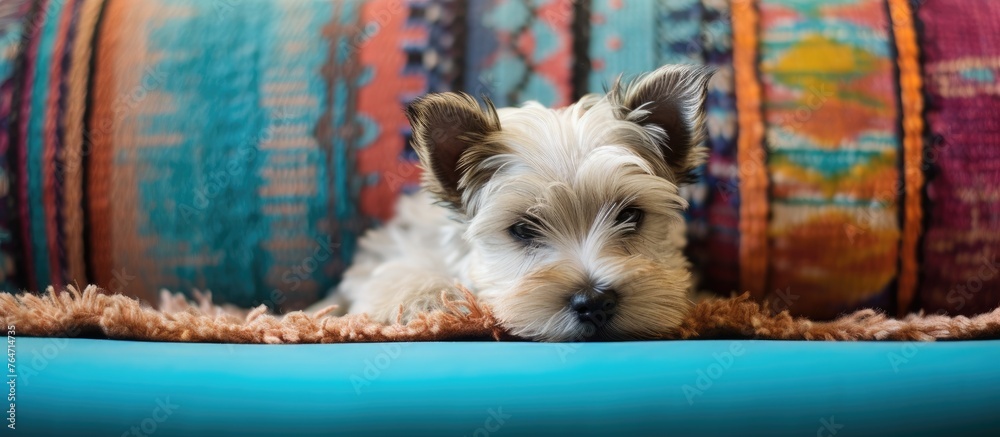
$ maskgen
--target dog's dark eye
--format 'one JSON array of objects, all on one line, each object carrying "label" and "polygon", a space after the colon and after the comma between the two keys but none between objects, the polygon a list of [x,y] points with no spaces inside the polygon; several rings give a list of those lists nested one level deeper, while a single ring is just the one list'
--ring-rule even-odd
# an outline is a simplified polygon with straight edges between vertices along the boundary
[{"label": "dog's dark eye", "polygon": [[539,237],[537,230],[529,223],[525,222],[517,222],[508,229],[511,235],[522,242],[530,243]]},{"label": "dog's dark eye", "polygon": [[637,227],[641,221],[643,217],[643,211],[637,208],[631,207],[623,209],[616,218],[616,224],[632,224]]}]

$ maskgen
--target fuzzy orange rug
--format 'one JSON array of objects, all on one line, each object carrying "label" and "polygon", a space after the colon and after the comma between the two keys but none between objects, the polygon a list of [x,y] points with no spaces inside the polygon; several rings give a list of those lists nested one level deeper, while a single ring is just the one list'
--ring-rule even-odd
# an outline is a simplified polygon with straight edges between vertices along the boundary
[{"label": "fuzzy orange rug", "polygon": [[[110,294],[94,286],[88,286],[83,292],[72,286],[58,293],[51,289],[41,295],[27,293],[18,295],[0,293],[0,320],[5,325],[14,325],[21,336],[77,336],[155,341],[241,343],[315,343],[489,339],[512,339],[498,323],[489,307],[478,302],[470,292],[463,301],[447,301],[447,311],[422,314],[408,324],[382,324],[369,320],[365,315],[329,316],[332,307],[314,314],[295,312],[280,316],[269,314],[264,306],[249,310],[213,305],[210,294],[196,294],[193,303],[181,295],[162,292],[158,311],[127,296]],[[902,319],[894,319],[872,310],[862,310],[829,322],[818,322],[792,317],[786,312],[776,314],[745,295],[699,302],[676,332],[663,333],[662,339],[720,339],[833,340],[959,340],[1000,338],[1000,308],[972,318],[914,314]]]}]

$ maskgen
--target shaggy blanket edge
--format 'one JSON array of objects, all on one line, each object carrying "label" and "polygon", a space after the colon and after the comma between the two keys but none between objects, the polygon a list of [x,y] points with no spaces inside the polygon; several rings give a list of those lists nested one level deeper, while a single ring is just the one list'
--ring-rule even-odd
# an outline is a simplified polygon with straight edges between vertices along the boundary
[{"label": "shaggy blanket edge", "polygon": [[[382,324],[362,314],[332,316],[333,306],[311,314],[298,311],[282,315],[270,314],[264,305],[249,310],[213,304],[211,294],[195,292],[193,301],[180,294],[161,291],[158,310],[130,296],[111,293],[91,284],[82,291],[72,285],[58,292],[51,287],[44,293],[0,294],[0,318],[4,325],[15,327],[18,336],[39,337],[82,337],[152,341],[263,344],[290,344],[413,341],[480,340],[518,340],[506,331],[488,306],[477,301],[467,290],[461,300],[444,300],[446,310],[420,314],[407,323]],[[654,339],[671,340],[694,339],[751,339],[851,341],[918,341],[1000,339],[1000,308],[972,317],[917,313],[897,320],[873,309],[860,310],[830,321],[815,321],[791,316],[787,311],[777,313],[744,295],[709,299],[697,303],[679,327]]]}]

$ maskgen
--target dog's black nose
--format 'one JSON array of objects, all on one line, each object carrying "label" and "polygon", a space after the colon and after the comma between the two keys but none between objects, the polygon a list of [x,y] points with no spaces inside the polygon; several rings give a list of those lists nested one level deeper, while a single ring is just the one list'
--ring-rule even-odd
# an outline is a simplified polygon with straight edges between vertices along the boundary
[{"label": "dog's black nose", "polygon": [[570,299],[570,306],[572,310],[576,312],[581,322],[590,323],[597,327],[603,326],[611,317],[617,309],[618,299],[617,293],[613,290],[608,290],[593,288],[589,288],[575,293]]}]

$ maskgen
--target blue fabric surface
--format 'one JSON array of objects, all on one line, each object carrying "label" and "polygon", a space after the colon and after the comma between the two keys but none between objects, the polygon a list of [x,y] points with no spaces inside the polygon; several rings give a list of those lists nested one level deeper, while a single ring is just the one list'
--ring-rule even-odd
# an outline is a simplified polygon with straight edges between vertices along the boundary
[{"label": "blue fabric surface", "polygon": [[598,435],[995,435],[1000,419],[994,410],[1000,403],[1000,341],[937,343],[850,343],[727,341],[648,342],[588,344],[491,343],[470,342],[313,345],[240,345],[151,343],[103,340],[18,338],[16,342],[16,431],[18,435],[425,435],[429,436]]}]

